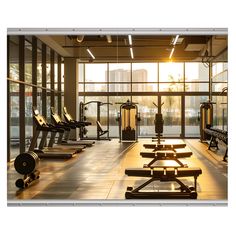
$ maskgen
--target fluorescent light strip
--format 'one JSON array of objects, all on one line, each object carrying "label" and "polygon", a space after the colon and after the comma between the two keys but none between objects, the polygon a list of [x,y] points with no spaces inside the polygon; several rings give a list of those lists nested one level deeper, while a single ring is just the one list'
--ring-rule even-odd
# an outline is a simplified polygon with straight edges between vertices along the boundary
[{"label": "fluorescent light strip", "polygon": [[87,51],[94,60],[95,58],[95,57],[90,50],[90,49],[87,48]]},{"label": "fluorescent light strip", "polygon": [[133,50],[131,47],[130,50],[131,58],[134,59]]},{"label": "fluorescent light strip", "polygon": [[174,47],[173,47],[170,54],[169,58],[170,60],[172,56],[174,51]]},{"label": "fluorescent light strip", "polygon": [[179,37],[179,35],[176,35],[175,40],[174,38],[173,45],[175,45],[176,44]]},{"label": "fluorescent light strip", "polygon": [[128,35],[129,45],[132,45],[132,36],[130,35]]}]

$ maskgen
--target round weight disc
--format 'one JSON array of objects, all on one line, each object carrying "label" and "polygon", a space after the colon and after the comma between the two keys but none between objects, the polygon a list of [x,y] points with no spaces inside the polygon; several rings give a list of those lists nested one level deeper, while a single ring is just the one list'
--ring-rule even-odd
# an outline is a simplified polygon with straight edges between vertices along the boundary
[{"label": "round weight disc", "polygon": [[37,166],[39,158],[38,157],[36,153],[32,152],[27,152],[29,153],[23,153],[18,155],[15,160],[14,163],[15,170],[20,174],[25,175],[29,174],[34,171]]},{"label": "round weight disc", "polygon": [[24,180],[22,179],[18,179],[18,181],[17,179],[15,183],[16,187],[20,188],[24,188],[25,186]]}]

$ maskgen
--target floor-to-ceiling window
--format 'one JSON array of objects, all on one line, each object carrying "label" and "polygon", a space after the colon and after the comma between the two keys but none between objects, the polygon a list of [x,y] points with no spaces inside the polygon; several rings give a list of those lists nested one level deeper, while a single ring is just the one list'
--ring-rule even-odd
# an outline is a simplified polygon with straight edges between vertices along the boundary
[{"label": "floor-to-ceiling window", "polygon": [[[58,61],[62,58],[51,49],[34,36],[8,36],[8,66],[7,74],[8,86],[8,144],[8,161],[14,159],[19,153],[27,150],[33,135],[33,119],[32,108],[33,106],[37,108],[42,115],[44,108],[49,119],[50,116],[50,107],[52,94],[56,94],[55,104],[58,108],[59,101],[61,101],[61,87],[57,84],[62,82],[58,78],[60,73],[61,77],[61,72],[58,68]],[[52,65],[54,69],[53,81],[56,81],[56,86],[51,88],[52,74],[50,71]],[[52,53],[56,57],[55,61],[52,61]],[[46,47],[46,51],[42,49]]]},{"label": "floor-to-ceiling window", "polygon": [[19,81],[19,37],[15,36],[11,36],[8,40],[8,64],[9,62],[8,70],[8,74],[12,81],[8,81],[9,85],[8,90],[9,88],[9,106],[12,108],[8,110],[10,114],[8,114],[9,118],[9,123],[8,125],[10,126],[9,131],[8,138],[8,142],[10,142],[9,149],[9,155],[14,159],[19,152],[20,150],[20,141],[19,126],[20,124],[19,119],[20,115],[19,108],[19,83],[14,83],[18,81]]},{"label": "floor-to-ceiling window", "polygon": [[[144,137],[149,137],[154,135],[154,118],[157,110],[153,103],[164,102],[161,109],[164,120],[164,137],[199,137],[199,109],[201,102],[209,101],[210,89],[210,80],[209,65],[199,62],[167,62],[153,63],[82,63],[78,65],[79,73],[79,101],[88,102],[92,100],[96,100],[107,101],[113,104],[109,106],[109,113],[103,113],[109,116],[105,119],[109,122],[110,137],[118,137],[118,125],[117,118],[119,111],[119,103],[126,102],[128,99],[138,103],[138,107],[141,118],[139,131],[139,136]],[[213,73],[213,84],[212,82],[213,99],[219,99],[223,107],[227,97],[223,98],[214,92],[221,91],[224,86],[227,86],[227,75],[225,71],[227,67],[225,63],[222,63],[221,68],[224,74],[224,78],[216,78],[221,73],[219,68],[217,69],[218,73],[217,75]],[[93,126],[89,128],[88,136],[95,134],[95,121],[96,117],[95,108],[87,110],[87,120],[92,121]],[[220,112],[218,107],[215,111],[217,122],[225,126],[226,124],[226,108],[222,107]]]},{"label": "floor-to-ceiling window", "polygon": [[[215,104],[213,104],[213,118],[214,116],[213,122],[214,126],[224,130],[228,130],[227,129],[228,105],[227,96],[225,96],[225,91],[227,91],[228,70],[228,63],[218,62],[216,62],[212,64],[212,87],[213,95],[212,99]],[[221,95],[223,96],[218,96]]]}]

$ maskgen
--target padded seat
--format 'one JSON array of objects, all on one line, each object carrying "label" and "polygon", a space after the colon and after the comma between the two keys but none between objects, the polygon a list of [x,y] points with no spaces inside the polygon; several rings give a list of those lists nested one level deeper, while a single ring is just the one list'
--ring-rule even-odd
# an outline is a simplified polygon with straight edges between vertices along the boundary
[{"label": "padded seat", "polygon": [[182,168],[148,168],[150,169],[144,168],[130,168],[125,170],[125,174],[129,176],[148,177],[162,178],[165,177],[170,178],[183,177],[198,176],[203,173],[201,169],[197,167],[193,168],[184,168],[180,167]]},{"label": "padded seat", "polygon": [[192,152],[190,151],[178,151],[178,149],[174,151],[172,150],[163,150],[144,152],[140,152],[140,155],[144,158],[150,158],[161,157],[159,158],[168,157],[185,158],[190,157],[192,156]]},{"label": "padded seat", "polygon": [[144,144],[143,146],[148,149],[157,149],[155,150],[162,149],[172,149],[185,148],[186,146],[186,144],[185,143],[173,144],[158,144],[152,143],[154,144]]}]

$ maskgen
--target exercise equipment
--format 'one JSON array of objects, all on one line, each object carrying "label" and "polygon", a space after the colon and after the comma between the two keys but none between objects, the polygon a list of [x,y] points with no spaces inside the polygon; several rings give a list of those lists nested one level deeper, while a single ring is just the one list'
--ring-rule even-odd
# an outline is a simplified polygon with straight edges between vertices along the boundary
[{"label": "exercise equipment", "polygon": [[[151,139],[153,143],[144,144],[143,146],[147,149],[153,149],[152,153],[160,150],[171,150],[175,151],[175,149],[185,148],[186,146],[187,145],[183,143],[169,144],[164,144],[162,143],[166,140],[161,140],[162,134],[163,134],[164,122],[163,117],[161,112],[161,108],[164,104],[164,102],[159,105],[159,107],[154,101],[153,104],[157,109],[157,114],[156,112],[154,121],[156,137]],[[141,152],[141,155],[144,156],[150,156],[150,152]],[[184,156],[185,154],[186,153],[181,154]],[[179,154],[180,156],[180,153]],[[188,154],[187,155],[188,157]]]},{"label": "exercise equipment", "polygon": [[[70,114],[68,112],[66,107],[63,107],[64,116],[65,120],[67,123],[80,129],[83,128],[85,129],[85,127],[91,125],[91,123],[90,122],[82,121],[78,121],[74,120]],[[81,145],[85,145],[91,147],[95,142],[96,141],[80,140],[79,141]],[[64,141],[65,139],[66,143],[69,139],[69,132],[65,137]]]},{"label": "exercise equipment", "polygon": [[164,101],[159,107],[154,101],[153,104],[157,109],[158,112],[155,114],[155,118],[154,122],[155,126],[155,130],[157,142],[157,144],[160,144],[161,142],[161,137],[163,133],[163,129],[164,123],[163,117],[161,112],[161,108],[163,104],[164,106]]},{"label": "exercise equipment", "polygon": [[23,178],[17,179],[15,183],[16,187],[20,188],[21,189],[28,187],[31,183],[40,177],[39,174],[40,174],[39,170],[37,170],[39,163],[39,158],[37,154],[34,152],[30,151],[28,152],[19,154],[15,159],[14,164],[15,170],[20,174],[24,176]]},{"label": "exercise equipment", "polygon": [[200,119],[199,117],[200,123],[200,141],[203,142],[210,139],[210,135],[204,132],[204,129],[209,127],[213,126],[213,104],[217,104],[216,103],[209,100],[210,101],[208,101],[201,103],[200,108]]},{"label": "exercise equipment", "polygon": [[78,127],[74,124],[72,124],[62,121],[61,117],[56,113],[54,107],[51,107],[51,117],[53,121],[55,126],[59,128],[61,128],[65,130],[64,135],[63,134],[59,135],[59,137],[57,143],[57,144],[61,145],[70,146],[76,146],[77,148],[81,148],[83,149],[87,147],[85,146],[92,146],[91,142],[85,143],[87,142],[74,141],[70,141],[69,138],[70,133],[71,129],[75,129]]},{"label": "exercise equipment", "polygon": [[219,129],[217,128],[209,127],[204,129],[204,132],[210,136],[210,141],[208,146],[208,150],[210,150],[212,147],[217,149],[217,150],[219,149],[218,144],[218,143],[217,139],[223,141],[224,144],[226,144],[226,150],[223,159],[223,161],[227,162],[228,152],[228,132],[224,130]]},{"label": "exercise equipment", "polygon": [[162,150],[171,150],[185,148],[186,146],[186,144],[184,143],[168,144],[149,143],[147,144],[143,144],[143,146],[147,149],[153,149],[153,151]]},{"label": "exercise equipment", "polygon": [[[33,108],[33,120],[35,125],[35,129],[33,138],[32,139],[29,147],[29,151],[32,151],[37,153],[40,158],[61,158],[65,159],[72,158],[74,155],[83,150],[80,148],[75,149],[77,150],[64,150],[61,148],[57,149],[52,147],[54,143],[56,134],[59,133],[61,134],[59,135],[63,135],[64,131],[64,129],[59,128],[51,124],[47,123],[47,122],[44,117],[40,115],[38,110],[34,107]],[[36,148],[37,144],[37,140],[41,131],[42,135],[42,136],[38,149]],[[47,137],[49,132],[51,133],[51,137],[49,141],[49,147],[45,148],[47,141]]]},{"label": "exercise equipment", "polygon": [[120,142],[125,141],[135,141],[135,143],[138,139],[138,129],[139,121],[141,120],[140,115],[138,112],[138,110],[137,103],[132,102],[129,100],[128,100],[124,103],[115,103],[117,104],[121,104],[120,107],[120,111],[119,116],[117,119],[119,122],[119,140]]},{"label": "exercise equipment", "polygon": [[[106,140],[111,140],[109,137],[109,128],[105,129],[103,129],[100,123],[101,121],[101,107],[105,105],[114,105],[111,103],[106,103],[99,101],[90,101],[86,103],[80,102],[80,107],[79,105],[80,111],[80,121],[85,122],[87,119],[85,112],[88,108],[88,105],[93,103],[96,104],[97,115],[96,119],[97,133],[96,137],[86,137],[85,135],[87,134],[87,130],[85,127],[81,127],[80,130],[80,139],[82,140],[87,139]],[[100,137],[105,134],[107,134],[107,137]],[[109,125],[109,120],[108,123]]]},{"label": "exercise equipment", "polygon": [[[100,122],[98,121],[96,121],[97,127],[97,136],[98,134],[97,139],[100,140],[101,140],[101,136],[109,132],[108,130],[103,130],[103,129]],[[108,140],[111,140],[109,137]]]},{"label": "exercise equipment", "polygon": [[[176,150],[159,150],[161,151],[154,152],[150,152],[148,156],[146,152],[144,156],[141,152],[140,155],[144,158],[152,158],[154,159],[147,164],[144,164],[143,168],[149,167],[156,166],[158,161],[170,161],[168,160],[174,161],[181,167],[187,167],[187,165],[182,163],[179,159],[180,158],[186,158],[191,157],[192,153],[191,151],[182,151],[180,152]],[[167,167],[166,164],[165,167]]]},{"label": "exercise equipment", "polygon": [[[131,187],[127,187],[127,190],[125,194],[126,199],[197,199],[197,178],[203,171],[199,168],[184,168],[186,167],[172,168],[159,167],[157,168],[131,168],[125,170],[125,174],[129,176],[143,177],[147,177],[150,179],[136,188]],[[172,190],[163,190],[157,191],[147,190],[141,191],[155,181],[164,182],[176,182],[179,186],[179,188]],[[194,186],[190,187],[183,183],[179,178],[192,177],[194,178]]]}]

